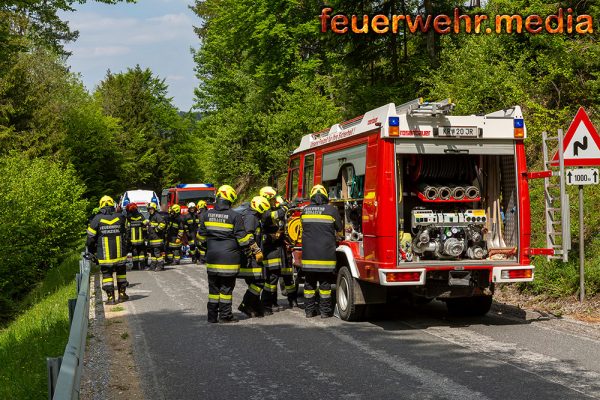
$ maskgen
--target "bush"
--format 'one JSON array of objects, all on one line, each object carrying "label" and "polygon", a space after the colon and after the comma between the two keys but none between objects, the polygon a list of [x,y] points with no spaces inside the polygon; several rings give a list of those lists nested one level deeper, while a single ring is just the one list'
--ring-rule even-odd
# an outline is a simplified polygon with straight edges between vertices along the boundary
[{"label": "bush", "polygon": [[15,305],[43,276],[50,267],[57,264],[82,236],[86,217],[87,200],[82,200],[81,196],[85,189],[78,179],[74,170],[70,167],[65,167],[51,160],[39,158],[31,160],[21,155],[13,154],[0,160],[0,174],[3,178],[3,183],[0,187],[0,322],[10,317],[14,312]]}]

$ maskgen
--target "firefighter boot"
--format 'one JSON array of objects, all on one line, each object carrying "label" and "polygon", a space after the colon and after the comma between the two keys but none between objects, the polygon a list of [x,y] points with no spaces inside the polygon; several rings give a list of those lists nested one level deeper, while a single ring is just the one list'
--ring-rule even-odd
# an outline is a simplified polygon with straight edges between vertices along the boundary
[{"label": "firefighter boot", "polygon": [[255,312],[257,317],[261,318],[265,315],[263,307],[261,302],[259,296],[251,296],[250,301],[251,306]]},{"label": "firefighter boot", "polygon": [[257,314],[255,310],[244,302],[243,302],[239,305],[238,310],[241,312],[246,315],[250,318],[253,318],[257,317]]},{"label": "firefighter boot", "polygon": [[114,305],[115,303],[114,290],[106,290],[107,298],[106,304],[109,305]]},{"label": "firefighter boot", "polygon": [[297,299],[297,292],[295,289],[294,291],[288,292],[287,296],[289,307],[290,308],[294,308],[294,306],[299,308],[298,302]]},{"label": "firefighter boot", "polygon": [[126,293],[126,288],[124,287],[120,288],[119,289],[119,302],[123,302],[129,300],[129,296]]},{"label": "firefighter boot", "polygon": [[230,317],[219,318],[218,322],[221,323],[236,323],[240,321],[234,316],[230,316]]},{"label": "firefighter boot", "polygon": [[210,323],[217,323],[218,321],[218,303],[213,303],[209,302],[207,306],[207,321]]}]

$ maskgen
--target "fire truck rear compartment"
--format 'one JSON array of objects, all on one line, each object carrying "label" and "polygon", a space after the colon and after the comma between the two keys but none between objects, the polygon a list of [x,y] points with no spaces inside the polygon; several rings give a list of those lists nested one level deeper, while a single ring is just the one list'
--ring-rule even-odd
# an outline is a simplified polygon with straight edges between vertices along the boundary
[{"label": "fire truck rear compartment", "polygon": [[496,154],[470,154],[468,146],[466,151],[455,146],[442,154],[397,154],[398,220],[399,264],[421,265],[451,264],[472,265],[479,263],[515,261],[518,253],[518,216],[515,157],[505,145]]}]

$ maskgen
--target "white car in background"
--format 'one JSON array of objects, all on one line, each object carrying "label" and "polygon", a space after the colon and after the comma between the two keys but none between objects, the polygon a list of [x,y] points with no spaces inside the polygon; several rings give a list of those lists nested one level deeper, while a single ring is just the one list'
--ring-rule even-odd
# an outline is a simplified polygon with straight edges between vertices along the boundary
[{"label": "white car in background", "polygon": [[131,190],[125,192],[120,198],[118,203],[123,211],[128,203],[134,203],[138,206],[138,210],[143,214],[145,218],[148,218],[147,204],[150,202],[155,202],[160,210],[160,203],[159,198],[154,191],[148,190]]}]

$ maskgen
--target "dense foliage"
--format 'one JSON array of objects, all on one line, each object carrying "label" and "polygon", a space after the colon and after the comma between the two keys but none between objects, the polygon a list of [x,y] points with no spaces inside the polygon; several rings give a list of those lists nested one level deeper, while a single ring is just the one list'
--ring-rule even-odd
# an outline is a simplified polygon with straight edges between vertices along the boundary
[{"label": "dense foliage", "polygon": [[[84,211],[89,211],[104,193],[117,197],[125,189],[146,188],[157,190],[177,182],[232,183],[241,189],[260,185],[270,178],[285,173],[287,156],[304,134],[317,131],[388,102],[399,103],[421,97],[432,100],[449,97],[455,101],[459,113],[485,113],[520,103],[527,118],[529,137],[527,144],[531,168],[540,168],[541,131],[565,128],[577,108],[582,104],[600,126],[600,48],[597,32],[591,35],[465,34],[444,36],[407,32],[401,21],[398,35],[321,33],[318,16],[324,3],[314,0],[198,0],[192,8],[201,20],[196,28],[200,44],[193,54],[200,83],[195,92],[200,119],[178,112],[168,95],[165,81],[139,65],[118,73],[109,71],[91,95],[68,69],[63,43],[77,37],[59,17],[61,11],[70,10],[74,1],[48,2],[34,1],[4,1],[0,7],[0,163],[4,175],[0,208],[0,284],[3,315],[13,301],[20,298],[47,269],[52,267],[82,233]],[[451,14],[455,6],[465,13],[546,15],[571,6],[574,14],[600,15],[597,2],[524,0],[489,0],[481,9],[465,7],[465,1],[427,0],[340,1],[327,1],[334,14]],[[536,260],[543,270],[532,289],[538,292],[550,289],[553,294],[573,293],[576,289],[576,263],[559,267]],[[600,292],[600,262],[594,255],[600,251],[600,213],[591,205],[586,212],[591,292]],[[534,231],[539,242],[542,228],[540,188],[533,187]],[[587,189],[589,205],[600,202],[598,187]],[[31,267],[22,273],[22,264]]]},{"label": "dense foliage", "polygon": [[[191,116],[180,114],[168,96],[165,82],[139,66],[120,73],[109,72],[92,95],[85,89],[78,76],[69,71],[62,45],[77,36],[59,16],[60,12],[70,10],[75,1],[45,2],[35,1],[3,2],[0,6],[0,159],[0,174],[3,178],[0,189],[0,322],[11,316],[18,302],[50,268],[55,268],[84,235],[86,217],[102,195],[109,194],[117,198],[124,190],[140,188],[159,189],[174,182],[197,180],[197,141],[191,136],[194,121]],[[105,0],[112,4],[118,0]]]},{"label": "dense foliage", "polygon": [[[430,100],[450,98],[457,104],[456,113],[486,113],[519,104],[524,109],[529,135],[526,145],[532,170],[541,168],[541,133],[567,127],[578,106],[584,106],[600,127],[600,52],[599,35],[555,34],[465,34],[440,36],[435,34],[407,33],[401,21],[398,35],[322,33],[319,18],[323,3],[310,0],[197,0],[194,10],[204,23],[196,29],[201,44],[195,55],[200,84],[196,91],[197,104],[206,116],[198,125],[197,135],[202,139],[203,159],[200,165],[202,176],[219,181],[227,180],[244,186],[249,182],[263,182],[272,175],[285,173],[287,154],[297,146],[302,135],[319,130],[389,102],[400,103],[420,97]],[[539,0],[489,0],[480,8],[468,8],[465,1],[431,0],[337,1],[326,2],[334,14],[358,15],[393,14],[453,14],[454,7],[459,7],[461,14],[483,13],[493,18],[496,14],[547,15],[572,7],[574,15],[584,14],[599,15],[600,7],[596,2],[564,1],[559,3]],[[568,265],[546,263],[544,259],[535,260],[541,272],[531,290],[558,295],[576,292],[578,285],[575,249]],[[600,293],[600,260],[596,255],[600,250],[600,213],[593,206],[586,208],[589,292]],[[532,196],[534,242],[543,247],[543,222],[541,188],[534,182]],[[600,187],[586,188],[588,204],[600,202]],[[572,223],[573,238],[577,237],[578,225]]]},{"label": "dense foliage", "polygon": [[0,311],[0,320],[10,315],[14,301],[31,288],[51,265],[57,265],[64,255],[65,250],[72,248],[80,237],[86,218],[87,201],[81,198],[85,190],[72,167],[65,167],[57,163],[41,158],[29,160],[24,155],[14,155],[0,158],[0,174],[3,178],[3,183],[0,187]]}]

